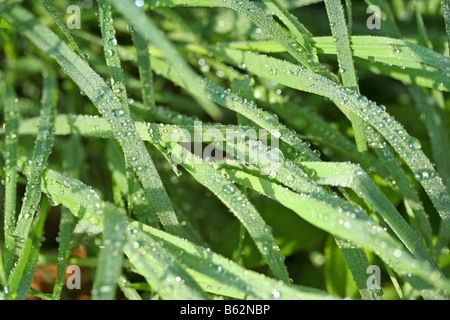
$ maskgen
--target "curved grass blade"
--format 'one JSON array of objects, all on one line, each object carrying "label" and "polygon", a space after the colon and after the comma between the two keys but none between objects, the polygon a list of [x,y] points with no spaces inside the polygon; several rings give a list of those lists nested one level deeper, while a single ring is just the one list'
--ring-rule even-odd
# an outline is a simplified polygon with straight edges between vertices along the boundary
[{"label": "curved grass blade", "polygon": [[[407,83],[415,83],[418,85],[443,91],[450,91],[450,86],[448,76],[450,70],[448,59],[442,55],[434,51],[417,44],[405,40],[383,37],[369,36],[351,36],[351,48],[356,61],[360,65],[378,74],[379,73]],[[231,48],[256,51],[264,53],[277,53],[286,51],[283,47],[277,43],[270,41],[264,42],[234,42],[226,44]],[[333,55],[337,54],[336,46],[332,37],[315,37],[313,45],[319,54]]]},{"label": "curved grass blade", "polygon": [[[230,0],[217,0],[203,1],[199,3],[188,1],[175,0],[163,4],[163,6],[198,6],[219,7],[223,7],[231,9],[246,17],[254,23],[279,43],[301,64],[326,77],[332,80],[337,80],[336,76],[327,69],[324,65],[317,61],[314,55],[304,48],[302,46],[295,38],[273,19],[272,15],[267,15],[264,10],[251,1],[245,0],[236,1]],[[161,5],[161,2],[157,2],[156,5]]]},{"label": "curved grass blade", "polygon": [[126,114],[120,102],[100,76],[96,73],[64,44],[53,32],[41,24],[28,11],[21,7],[16,6],[6,9],[1,13],[7,20],[18,27],[31,42],[55,59],[91,100],[110,125],[125,154],[129,158],[135,172],[152,202],[164,227],[170,232],[182,235],[182,229],[179,223],[169,198],[161,181],[158,173],[142,141],[138,138],[132,121]]},{"label": "curved grass blade", "polygon": [[170,253],[161,243],[142,231],[143,225],[137,227],[130,223],[127,234],[127,241],[124,247],[124,250],[130,261],[136,268],[138,272],[143,275],[154,290],[164,299],[176,300],[181,299],[202,300],[207,298],[207,296],[198,284],[192,278],[182,265],[177,261],[175,253]]},{"label": "curved grass blade", "polygon": [[[317,155],[312,151],[306,143],[301,140],[297,134],[280,123],[278,117],[274,114],[257,108],[252,101],[248,101],[236,94],[232,93],[230,89],[225,89],[213,83],[206,79],[197,76],[194,80],[198,82],[204,89],[207,96],[218,104],[226,108],[236,112],[246,117],[262,128],[274,134],[278,135],[280,139],[288,144],[295,150],[305,159],[318,159]],[[159,59],[152,59],[154,70],[163,76],[168,78],[178,85],[183,86],[178,74],[172,71],[170,67]]]},{"label": "curved grass blade", "polygon": [[[175,266],[179,269],[174,273],[175,268],[160,277],[161,286],[174,286],[167,289],[170,298],[181,299],[205,298],[202,293],[186,291],[187,285],[183,285],[183,280],[187,280],[191,277],[198,278],[192,271],[206,276],[213,281],[203,285],[208,286],[216,284],[225,289],[220,293],[235,292],[234,296],[250,299],[331,299],[336,298],[322,291],[305,287],[290,285],[246,269],[230,260],[219,255],[206,248],[197,245],[151,227],[129,219],[126,248],[127,254],[132,262],[136,264],[141,273],[147,277],[150,284],[156,283],[152,278],[155,271],[160,275],[161,270],[167,270],[167,266]],[[117,210],[117,207],[102,201],[96,192],[76,179],[70,178],[52,170],[47,169],[44,178],[43,191],[49,194],[54,201],[70,208],[74,215],[100,227],[105,208],[109,211]],[[183,276],[183,270],[175,260],[168,260],[167,254],[174,257],[188,267],[188,275]],[[146,260],[143,252],[160,252]],[[154,266],[161,265],[161,260],[165,264],[162,269],[158,269]],[[151,288],[157,288],[157,283]],[[227,291],[226,287],[233,288]],[[167,281],[168,276],[172,281]],[[159,260],[154,261],[156,256]]]},{"label": "curved grass blade", "polygon": [[57,10],[53,4],[46,0],[39,0],[42,5],[48,12],[51,16],[54,21],[70,43],[82,59],[87,63],[86,55],[82,52],[77,43],[71,34],[66,24],[61,18],[61,13]]},{"label": "curved grass blade", "polygon": [[41,114],[38,134],[36,138],[35,146],[30,163],[31,171],[27,181],[26,189],[21,209],[14,232],[16,253],[19,257],[21,253],[21,247],[27,238],[32,226],[33,220],[41,199],[41,193],[40,186],[42,173],[45,168],[53,146],[54,140],[53,131],[56,112],[56,106],[58,98],[58,92],[56,75],[53,70],[49,69],[43,75],[43,91],[41,104],[42,104]]},{"label": "curved grass blade", "polygon": [[308,31],[304,25],[299,22],[297,18],[288,11],[276,0],[263,0],[263,2],[286,26],[293,35],[299,44],[303,46],[316,61],[318,61],[317,55],[311,45],[313,35]]}]

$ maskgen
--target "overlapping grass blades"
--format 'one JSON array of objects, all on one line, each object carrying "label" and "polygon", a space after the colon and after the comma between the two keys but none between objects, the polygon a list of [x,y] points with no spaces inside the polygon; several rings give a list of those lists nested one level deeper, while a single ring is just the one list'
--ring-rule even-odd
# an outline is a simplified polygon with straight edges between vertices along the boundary
[{"label": "overlapping grass blades", "polygon": [[[116,299],[119,288],[127,299],[209,299],[216,295],[240,299],[333,299],[337,297],[317,289],[293,284],[274,233],[258,206],[259,199],[268,199],[286,208],[311,225],[325,231],[337,244],[324,243],[328,291],[345,296],[345,290],[336,290],[328,277],[347,271],[342,264],[329,268],[334,261],[327,253],[341,254],[354,279],[352,296],[379,300],[381,290],[369,286],[367,269],[375,258],[381,260],[399,297],[403,298],[408,290],[427,299],[447,299],[450,286],[446,276],[445,261],[438,260],[448,243],[450,200],[448,189],[449,169],[445,161],[448,150],[448,134],[439,117],[445,118],[449,68],[448,58],[424,46],[431,42],[417,6],[416,17],[420,36],[419,45],[403,40],[389,6],[385,0],[365,1],[380,6],[387,23],[384,37],[352,36],[353,2],[345,1],[349,22],[345,21],[342,0],[326,0],[323,7],[327,10],[333,37],[316,37],[290,12],[282,1],[147,1],[148,6],[141,8],[132,1],[98,0],[101,38],[80,31],[80,39],[90,42],[92,52],[102,45],[104,60],[90,59],[101,74],[93,70],[54,7],[42,0],[43,4],[74,50],[18,3],[0,4],[0,15],[13,27],[12,33],[19,32],[45,54],[57,61],[65,73],[79,88],[62,82],[61,90],[77,95],[79,90],[90,99],[95,108],[64,108],[66,113],[56,114],[57,76],[51,68],[43,79],[42,116],[19,119],[19,101],[10,82],[0,83],[0,98],[4,108],[5,127],[0,131],[6,138],[2,147],[5,163],[4,249],[0,254],[0,281],[5,299],[25,299],[28,293],[44,299],[61,299],[63,292],[65,269],[79,229],[94,231],[87,235],[91,248],[91,265],[96,267],[91,293],[93,299]],[[233,10],[265,33],[270,41],[224,42],[213,45],[200,41],[192,31],[187,32],[197,43],[187,45],[171,42],[179,29],[170,19],[184,19],[174,11],[161,11],[171,32],[161,33],[156,23],[161,17],[150,18],[146,9],[162,7],[214,7],[221,12]],[[418,110],[422,111],[436,169],[422,146],[386,108],[360,94],[356,67],[416,85],[408,88]],[[196,220],[198,212],[184,208],[181,198],[168,198],[179,179],[188,191],[212,192],[217,209],[231,211],[239,228],[228,241],[238,240],[230,260],[209,247]],[[51,295],[30,287],[40,255],[44,262],[47,255],[39,251],[49,210],[40,195],[44,191],[52,206],[62,205],[56,279]],[[68,158],[82,149],[81,139],[105,144],[105,162],[98,167],[108,172],[97,190],[85,184],[78,160]],[[334,122],[325,121],[312,109],[303,108],[303,100],[290,99],[299,92],[307,92],[314,103],[323,97],[334,103],[351,120],[356,147]],[[223,150],[233,147],[235,159],[216,164],[181,147],[197,143],[217,143],[217,148]],[[280,139],[280,150],[260,144],[258,137],[231,143],[223,138],[216,141],[216,131],[223,137],[259,128],[270,131],[272,139]],[[247,235],[275,278],[251,270],[242,265],[241,256],[248,253]],[[170,109],[185,98],[172,92],[186,90],[192,98],[181,109],[195,111],[205,119],[221,120],[230,117],[232,124],[216,122],[203,123],[199,134],[197,117]],[[55,137],[64,141],[68,137],[62,169],[46,168]],[[26,189],[17,223],[15,215],[18,169],[26,178]],[[116,27],[133,41],[134,47],[119,47]],[[329,59],[337,55],[338,77],[318,59]],[[18,148],[30,139],[28,135],[37,136],[33,154]],[[123,66],[121,59],[136,64],[139,81]],[[415,188],[419,182],[434,207],[425,203]],[[126,18],[114,25],[111,4]],[[220,217],[210,209],[204,222]],[[437,212],[441,218],[437,223],[427,215]],[[37,66],[47,66],[52,62],[33,60]],[[297,1],[294,7],[308,5],[312,1]],[[324,157],[312,150],[318,146],[324,149]],[[448,15],[443,0],[444,19],[448,24]],[[141,95],[142,103],[128,97]],[[157,106],[158,100],[170,106]],[[349,159],[360,164],[341,162]],[[268,170],[275,162],[278,169]],[[202,76],[193,71],[198,66]]]},{"label": "overlapping grass blades", "polygon": [[76,55],[50,30],[39,23],[31,14],[21,7],[15,6],[2,13],[16,23],[26,36],[40,48],[58,61],[61,66],[81,88],[97,107],[99,111],[112,127],[116,138],[121,145],[135,172],[152,201],[165,228],[171,232],[181,235],[182,231],[179,226],[178,220],[173,210],[171,202],[160,179],[154,179],[159,176],[143,143],[137,136],[133,123],[123,108],[122,104],[102,78],[89,67],[81,58]]}]

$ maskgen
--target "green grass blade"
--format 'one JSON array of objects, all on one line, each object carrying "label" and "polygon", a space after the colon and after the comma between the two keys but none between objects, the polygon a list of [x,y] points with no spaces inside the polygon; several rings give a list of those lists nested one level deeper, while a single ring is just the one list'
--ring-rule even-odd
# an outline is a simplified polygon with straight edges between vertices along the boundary
[{"label": "green grass blade", "polygon": [[175,254],[170,253],[157,241],[141,230],[143,226],[137,227],[130,224],[127,234],[127,241],[124,248],[125,253],[136,268],[138,272],[143,275],[154,290],[164,299],[176,300],[181,299],[203,300],[207,298],[206,294],[187,272],[183,266],[178,261]]},{"label": "green grass blade", "polygon": [[448,44],[450,48],[450,2],[447,0],[442,0],[442,8],[444,15],[446,30],[447,35],[448,39]]},{"label": "green grass blade", "polygon": [[[305,144],[296,133],[280,123],[277,115],[257,108],[252,101],[248,101],[234,93],[230,89],[226,89],[200,77],[194,79],[204,88],[206,95],[218,104],[228,109],[236,112],[246,117],[262,128],[270,132],[279,131],[280,139],[288,144],[302,156],[306,159],[318,159],[317,155]],[[172,71],[170,67],[159,59],[153,59],[152,61],[155,71],[179,85],[183,85],[177,73]]]},{"label": "green grass blade", "polygon": [[46,210],[41,210],[41,211],[31,231],[30,231],[29,236],[24,242],[22,254],[19,258],[14,267],[9,278],[7,290],[7,299],[24,300],[29,292],[35,274],[38,261],[40,247],[43,240],[43,233],[48,211]]},{"label": "green grass blade", "polygon": [[[450,91],[450,86],[447,74],[450,72],[448,61],[443,55],[410,41],[385,37],[367,36],[351,36],[351,48],[357,63],[375,73],[379,73],[392,78],[409,83],[414,83],[418,85],[443,91]],[[263,53],[277,53],[286,51],[283,47],[277,43],[270,41],[263,42],[236,42],[227,44],[232,48],[256,51]],[[336,46],[332,37],[315,37],[313,39],[315,48],[319,54],[332,55],[336,55],[337,51]]]},{"label": "green grass blade", "polygon": [[[76,216],[101,229],[106,233],[102,223],[106,213],[116,212],[117,217],[120,221],[120,229],[127,227],[124,235],[126,240],[124,244],[123,250],[138,272],[144,276],[155,290],[165,299],[205,299],[205,295],[172,255],[147,235],[141,232],[139,228],[131,227],[129,223],[124,224],[123,220],[125,216],[124,212],[117,212],[123,210],[107,202],[103,201],[95,190],[79,181],[51,170],[47,170],[44,179],[43,191],[49,194],[56,203],[60,203],[69,209]],[[116,254],[120,254],[121,250],[114,248],[114,244],[109,245],[104,241],[105,248],[117,260]],[[109,280],[106,288],[110,289],[114,279],[117,283],[118,277],[110,275],[106,277],[96,281],[104,281]],[[109,225],[110,231],[115,232],[116,220],[112,218]],[[117,268],[121,268],[121,264],[115,264],[111,273],[117,275]],[[111,234],[109,235],[117,240],[117,236],[122,240],[122,236]],[[107,290],[101,294],[109,295],[112,290]],[[103,275],[109,272],[102,267]],[[103,260],[102,264],[107,263],[109,261]],[[108,257],[102,254],[104,259]]]},{"label": "green grass blade", "polygon": [[44,84],[41,105],[42,103],[41,115],[38,134],[36,138],[35,146],[30,163],[31,168],[31,172],[28,178],[25,194],[23,201],[21,210],[18,217],[16,228],[14,231],[14,236],[16,240],[15,246],[17,249],[16,255],[20,255],[22,243],[26,240],[31,229],[34,217],[40,202],[41,196],[40,186],[42,173],[45,168],[53,146],[54,140],[53,131],[56,112],[56,106],[58,98],[58,91],[56,75],[53,70],[48,70],[43,74]]},{"label": "green grass blade", "polygon": [[17,182],[17,168],[18,138],[19,114],[17,99],[14,94],[12,86],[4,84],[2,85],[5,122],[5,148],[4,152],[5,162],[5,182],[4,217],[4,242],[5,248],[4,255],[5,271],[7,275],[12,268],[14,260],[14,241],[13,234],[16,222],[16,204]]},{"label": "green grass blade", "polygon": [[103,225],[103,237],[102,248],[99,255],[99,259],[94,281],[92,292],[92,299],[97,300],[111,300],[115,299],[115,290],[119,277],[121,273],[123,256],[122,251],[126,239],[125,234],[127,223],[126,214],[124,210],[106,210]]},{"label": "green grass blade", "polygon": [[423,115],[424,123],[427,129],[433,154],[433,160],[435,161],[437,170],[447,186],[450,186],[450,164],[448,160],[450,156],[450,143],[448,129],[442,121],[444,118],[443,112],[434,102],[427,99],[427,95],[422,88],[412,86],[408,87],[408,91],[413,99],[416,107],[421,113]]},{"label": "green grass blade", "polygon": [[[359,88],[353,61],[352,53],[350,44],[348,28],[346,22],[341,0],[325,0],[325,3],[332,33],[336,43],[338,63],[343,86],[359,92]],[[345,104],[340,107],[344,108],[349,115],[354,131],[357,148],[360,154],[362,163],[364,167],[368,166],[367,154],[368,150],[367,143],[367,138],[364,131],[364,121],[348,111]]]},{"label": "green grass blade", "polygon": [[269,10],[270,10],[283,22],[296,39],[298,43],[302,45],[317,62],[318,60],[317,55],[311,45],[313,35],[306,28],[303,24],[299,22],[297,18],[288,11],[276,0],[265,0],[263,1]]},{"label": "green grass blade", "polygon": [[102,36],[104,55],[111,77],[111,88],[116,96],[122,104],[125,111],[129,115],[128,99],[124,81],[124,77],[118,50],[118,45],[116,37],[116,31],[113,25],[113,19],[112,17],[110,0],[98,0],[99,6],[99,18]]},{"label": "green grass blade", "polygon": [[151,67],[151,63],[148,44],[147,40],[143,37],[131,27],[130,28],[131,33],[136,52],[138,66],[141,84],[142,101],[146,109],[154,109],[156,106],[155,100],[155,96],[153,78],[153,73]]},{"label": "green grass blade", "polygon": [[65,283],[64,281],[66,274],[66,268],[68,261],[70,253],[70,242],[72,234],[76,224],[76,219],[70,212],[67,208],[61,208],[61,216],[59,236],[59,241],[57,265],[57,270],[55,282],[52,294],[52,300],[60,300],[62,290]]},{"label": "green grass blade", "polygon": [[87,63],[87,56],[83,53],[75,40],[71,34],[69,29],[68,29],[67,25],[61,18],[61,14],[50,1],[44,0],[39,0],[41,4],[47,11],[51,16],[54,21],[67,39],[72,46],[82,59]]},{"label": "green grass blade", "polygon": [[394,180],[404,198],[405,207],[412,210],[414,219],[412,225],[424,235],[425,243],[429,248],[432,248],[432,230],[428,216],[420,199],[412,184],[395,155],[395,153],[390,146],[386,145],[386,142],[371,128],[367,131],[369,132],[370,140],[369,144],[378,156],[385,164],[386,168],[390,175]]}]

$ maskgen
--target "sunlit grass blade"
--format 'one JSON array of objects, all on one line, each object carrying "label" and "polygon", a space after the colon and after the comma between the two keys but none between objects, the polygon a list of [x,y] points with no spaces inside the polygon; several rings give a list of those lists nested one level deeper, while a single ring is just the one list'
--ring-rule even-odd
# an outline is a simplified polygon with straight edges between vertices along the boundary
[{"label": "sunlit grass blade", "polygon": [[[296,133],[280,123],[277,115],[263,110],[255,106],[252,101],[248,101],[231,91],[231,89],[225,89],[221,86],[217,85],[206,79],[199,77],[192,80],[197,81],[204,89],[206,96],[218,104],[230,110],[237,112],[269,132],[274,132],[278,131],[279,138],[288,144],[302,156],[306,159],[318,159],[317,155],[312,151],[309,147]],[[163,76],[168,78],[175,83],[181,86],[183,85],[177,73],[172,71],[169,66],[159,59],[152,59],[154,70]]]},{"label": "sunlit grass blade", "polygon": [[[127,93],[125,85],[124,73],[122,68],[118,50],[118,43],[116,37],[116,32],[113,24],[113,20],[111,10],[111,4],[109,0],[98,0],[99,6],[99,18],[102,36],[104,54],[111,78],[111,88],[113,92],[120,101],[125,112],[130,116]],[[127,206],[129,214],[132,212],[132,204],[131,195],[134,182],[134,176],[132,166],[129,162],[130,161],[126,156],[126,173],[129,192],[127,195],[128,197]]]},{"label": "sunlit grass blade", "polygon": [[381,159],[390,175],[395,182],[404,198],[404,201],[407,211],[412,211],[412,227],[417,229],[422,233],[428,248],[432,248],[432,234],[433,234],[429,218],[421,201],[412,183],[408,178],[399,161],[395,156],[395,153],[390,146],[386,145],[386,142],[370,127],[368,131],[370,138],[369,145],[376,153],[379,159]]},{"label": "sunlit grass blade", "polygon": [[311,45],[311,39],[313,35],[306,28],[299,20],[288,11],[276,0],[263,0],[264,4],[282,21],[293,35],[298,42],[300,44],[308,51],[310,55],[318,61],[317,55]]},{"label": "sunlit grass blade", "polygon": [[[447,58],[440,54],[427,48],[412,42],[406,40],[383,37],[353,36],[350,38],[352,52],[357,64],[366,68],[375,73],[391,77],[398,80],[444,91],[450,91],[450,86],[447,75],[450,71]],[[270,41],[264,42],[238,42],[226,44],[229,46],[236,49],[257,51],[263,53],[271,53],[284,52],[285,50],[282,46],[275,42]],[[337,55],[337,49],[332,37],[314,37],[313,44],[319,55]]]},{"label": "sunlit grass blade", "polygon": [[187,299],[198,300],[207,299],[207,296],[198,284],[192,278],[189,274],[176,258],[176,253],[169,253],[167,249],[157,241],[142,231],[143,225],[137,227],[130,224],[127,234],[127,241],[124,248],[125,253],[136,268],[138,273],[142,274],[146,279],[152,288],[156,292],[164,299],[176,300],[181,299]]}]

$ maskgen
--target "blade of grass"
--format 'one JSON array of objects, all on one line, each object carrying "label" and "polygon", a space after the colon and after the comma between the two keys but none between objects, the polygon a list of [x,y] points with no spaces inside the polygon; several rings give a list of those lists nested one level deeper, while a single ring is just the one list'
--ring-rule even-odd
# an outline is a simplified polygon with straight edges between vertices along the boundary
[{"label": "blade of grass", "polygon": [[105,214],[103,226],[103,237],[102,248],[99,255],[92,292],[92,299],[97,300],[113,300],[115,297],[115,289],[121,273],[123,256],[122,251],[126,238],[125,233],[127,225],[126,214],[124,210],[115,210],[111,211],[107,210]]},{"label": "blade of grass", "polygon": [[[129,224],[127,234],[127,252],[133,264],[138,264],[140,272],[148,278],[150,284],[154,283],[155,272],[159,275],[162,270],[166,270],[167,266],[159,267],[162,261],[171,266],[175,266],[174,270],[181,267],[176,261],[166,256],[168,254],[183,263],[183,268],[188,268],[188,274],[196,278],[191,270],[206,276],[225,288],[227,286],[234,288],[231,292],[238,292],[240,296],[256,299],[330,299],[335,298],[322,291],[305,287],[291,285],[262,275],[246,269],[210,250],[165,232],[160,232],[156,229],[128,218]],[[105,208],[110,211],[117,210],[117,207],[103,201],[94,190],[77,180],[63,175],[48,168],[44,175],[43,192],[48,193],[51,198],[69,208],[74,215],[100,227]],[[197,297],[197,293],[187,292],[182,280],[191,276],[183,277],[184,272],[179,269],[174,273],[167,273],[165,277],[161,275],[160,280],[162,286],[175,286],[170,291],[179,291],[173,293],[175,298],[179,297],[192,299],[192,297]],[[149,251],[157,253],[147,260],[143,253]],[[160,261],[153,261],[154,257],[159,257]],[[166,281],[168,276],[172,281]],[[149,266],[149,262],[155,263]]]},{"label": "blade of grass", "polygon": [[263,2],[286,26],[295,38],[299,44],[301,44],[309,53],[313,57],[318,61],[317,55],[311,45],[311,39],[313,35],[308,31],[304,25],[299,22],[297,18],[288,11],[276,0],[263,0]]},{"label": "blade of grass", "polygon": [[448,38],[448,45],[450,49],[450,2],[447,0],[442,0],[442,11],[443,9],[445,23],[447,36]]},{"label": "blade of grass", "polygon": [[395,153],[390,146],[386,145],[386,142],[371,128],[368,129],[370,138],[369,143],[372,149],[376,151],[377,156],[381,159],[390,175],[395,182],[403,196],[406,208],[410,208],[417,223],[412,222],[423,235],[428,248],[432,248],[432,230],[428,216],[420,199],[412,184],[395,155]]},{"label": "blade of grass", "polygon": [[61,18],[61,13],[57,10],[53,4],[46,0],[38,0],[41,4],[47,11],[51,16],[54,21],[67,39],[72,46],[82,59],[87,63],[88,63],[87,58],[87,56],[83,53],[75,40],[71,34],[69,29],[68,29],[67,25]]},{"label": "blade of grass", "polygon": [[40,186],[42,173],[47,165],[47,161],[52,151],[54,140],[53,131],[56,112],[56,107],[58,99],[58,91],[56,73],[50,69],[43,74],[43,91],[41,104],[42,104],[41,114],[39,126],[39,131],[36,140],[32,158],[30,162],[31,172],[28,178],[22,205],[14,232],[16,253],[15,251],[16,256],[22,258],[21,253],[21,248],[24,242],[27,238],[32,226],[33,220],[41,199],[41,193]]},{"label": "blade of grass", "polygon": [[130,29],[134,45],[136,50],[136,54],[141,84],[142,100],[144,105],[146,109],[153,109],[156,107],[154,93],[153,73],[151,67],[151,63],[148,44],[147,40],[143,37],[130,26]]},{"label": "blade of grass", "polygon": [[[337,55],[342,82],[343,86],[359,92],[359,88],[356,75],[356,71],[354,67],[352,53],[349,39],[349,35],[341,0],[325,0],[325,3],[332,33],[336,43]],[[364,168],[368,168],[368,162],[367,155],[368,151],[366,135],[364,131],[364,121],[353,113],[349,112],[344,104],[339,107],[344,109],[352,124],[354,132],[357,148],[361,158],[361,162]]]},{"label": "blade of grass", "polygon": [[19,116],[18,101],[11,85],[2,83],[2,97],[4,108],[5,130],[5,147],[4,151],[5,163],[5,182],[4,217],[4,261],[5,273],[8,274],[12,268],[14,260],[14,240],[13,235],[16,222],[16,204],[17,182],[17,165]]}]

